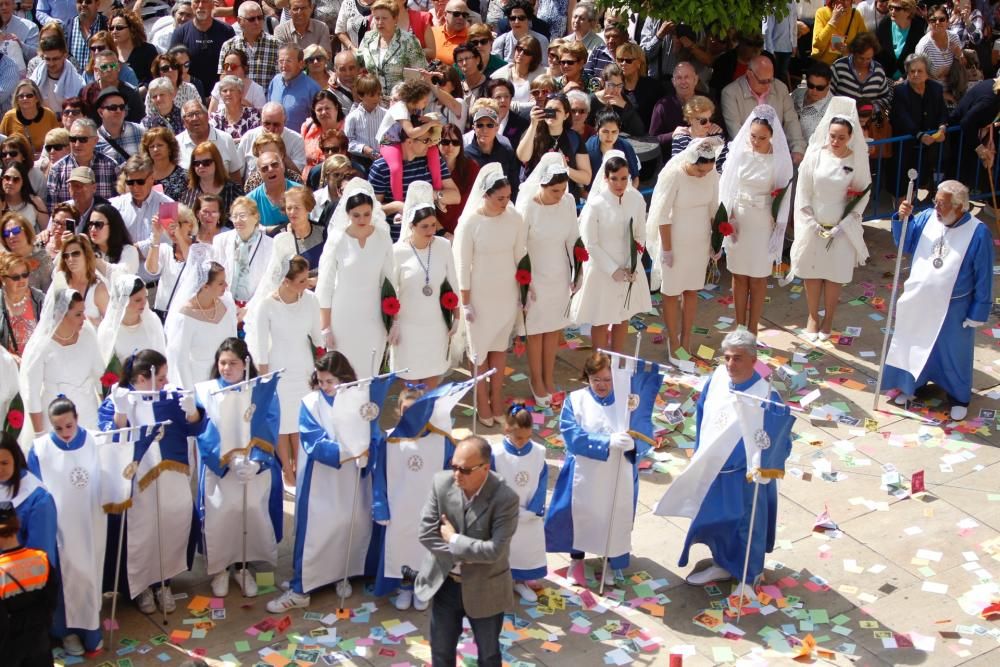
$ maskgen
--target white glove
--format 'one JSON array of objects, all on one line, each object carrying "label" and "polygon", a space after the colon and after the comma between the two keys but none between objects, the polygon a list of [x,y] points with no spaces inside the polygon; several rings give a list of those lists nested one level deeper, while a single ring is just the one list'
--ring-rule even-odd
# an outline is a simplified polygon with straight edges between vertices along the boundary
[{"label": "white glove", "polygon": [[673,266],[673,252],[670,250],[661,250],[660,256],[660,260],[662,264],[669,268]]},{"label": "white glove", "polygon": [[127,414],[130,406],[129,396],[130,390],[126,387],[117,384],[111,395],[111,399],[115,413],[124,415]]},{"label": "white glove", "polygon": [[475,310],[471,304],[467,304],[462,306],[462,310],[467,323],[472,324],[475,320]]},{"label": "white glove", "polygon": [[769,484],[773,481],[769,478],[762,476],[759,470],[755,470],[752,475],[752,478],[755,483],[764,484],[764,485]]},{"label": "white glove", "polygon": [[830,238],[835,238],[842,233],[842,227],[838,224],[829,229],[828,232]]},{"label": "white glove", "polygon": [[321,331],[325,345],[326,349],[331,350],[335,349],[335,340],[331,328],[326,328]]},{"label": "white glove", "polygon": [[368,462],[368,456],[366,455],[355,458],[355,463],[358,468],[362,469],[366,467]]},{"label": "white glove", "polygon": [[963,328],[977,328],[986,324],[986,322],[979,321],[973,320],[967,317],[962,324]]},{"label": "white glove", "polygon": [[633,438],[625,432],[618,433],[615,433],[610,436],[610,447],[621,450],[624,452],[633,450],[635,446]]},{"label": "white glove", "polygon": [[188,415],[195,414],[197,410],[194,393],[184,393],[180,394],[180,405],[183,411]]},{"label": "white glove", "polygon": [[394,320],[391,326],[387,336],[387,343],[391,346],[398,346],[400,339],[400,329],[398,321]]},{"label": "white glove", "polygon": [[385,527],[389,525],[390,521],[388,520],[376,520],[375,523],[380,526]]},{"label": "white glove", "polygon": [[231,466],[238,482],[244,484],[249,483],[260,470],[260,464],[241,456],[234,459]]},{"label": "white glove", "polygon": [[623,268],[618,268],[612,275],[612,279],[616,282],[625,282],[629,280],[629,272]]}]

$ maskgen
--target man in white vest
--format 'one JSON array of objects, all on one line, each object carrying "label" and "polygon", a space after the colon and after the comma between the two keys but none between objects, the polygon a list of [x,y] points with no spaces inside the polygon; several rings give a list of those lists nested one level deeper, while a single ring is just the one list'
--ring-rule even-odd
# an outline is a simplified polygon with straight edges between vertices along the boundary
[{"label": "man in white vest", "polygon": [[752,584],[763,572],[765,554],[774,548],[778,490],[771,480],[782,478],[791,446],[789,435],[794,418],[777,393],[769,390],[769,384],[756,371],[756,338],[748,330],[740,329],[727,335],[722,344],[725,363],[717,369],[705,385],[697,404],[697,432],[696,451],[687,468],[672,482],[655,510],[658,515],[687,517],[692,519],[679,564],[686,567],[691,544],[705,544],[711,552],[712,565],[687,577],[687,583],[700,586],[741,576],[749,541],[750,553],[745,582]]},{"label": "man in white vest", "polygon": [[[954,421],[966,418],[971,397],[975,330],[986,323],[991,309],[994,250],[990,230],[969,212],[969,192],[967,186],[949,179],[938,186],[933,209],[921,211],[910,221],[902,250],[912,256],[911,269],[898,302],[893,335],[885,362],[883,388],[900,390],[893,402],[902,406],[914,397],[915,391],[932,381],[946,392],[952,404],[950,415]],[[893,240],[898,244],[904,220],[912,214],[912,205],[904,199],[892,221]]]}]

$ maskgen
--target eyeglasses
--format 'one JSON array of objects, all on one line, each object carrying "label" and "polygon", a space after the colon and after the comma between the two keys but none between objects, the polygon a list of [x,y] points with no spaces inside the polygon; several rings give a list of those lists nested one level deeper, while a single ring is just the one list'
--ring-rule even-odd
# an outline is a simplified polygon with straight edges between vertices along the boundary
[{"label": "eyeglasses", "polygon": [[62,115],[73,117],[71,116],[82,116],[83,113],[81,109],[70,107],[62,109]]},{"label": "eyeglasses", "polygon": [[807,82],[806,85],[808,89],[813,90],[820,91],[820,92],[824,91],[828,88],[829,84],[824,85],[814,84]]},{"label": "eyeglasses", "polygon": [[928,20],[931,23],[947,23],[949,19],[946,17],[933,17]]},{"label": "eyeglasses", "polygon": [[88,229],[100,231],[106,226],[107,226],[107,222],[98,220],[92,220],[88,223]]},{"label": "eyeglasses", "polygon": [[489,44],[491,40],[487,38],[481,38],[483,39],[472,40],[467,43],[477,48]]},{"label": "eyeglasses", "polygon": [[889,5],[888,8],[889,11],[903,11],[906,9],[902,6],[898,5]]},{"label": "eyeglasses", "polygon": [[271,171],[280,169],[281,167],[280,163],[275,162],[260,166],[260,170],[263,174]]},{"label": "eyeglasses", "polygon": [[226,71],[234,71],[242,67],[242,63],[225,63],[222,68]]},{"label": "eyeglasses", "polygon": [[464,476],[470,475],[479,468],[480,468],[487,464],[484,462],[468,468],[459,466],[452,464],[450,467],[452,471]]},{"label": "eyeglasses", "polygon": [[9,274],[5,276],[8,280],[14,281],[27,280],[30,276],[30,272],[26,272],[18,274]]},{"label": "eyeglasses", "polygon": [[[171,71],[175,71],[179,70],[179,66],[171,64],[166,65],[161,65],[158,70],[160,74],[167,74]],[[223,66],[228,68],[228,65]]]},{"label": "eyeglasses", "polygon": [[238,17],[242,20],[253,23],[258,22],[263,20],[263,14],[258,15],[250,16],[244,16]]},{"label": "eyeglasses", "polygon": [[190,164],[194,167],[206,167],[214,165],[214,159],[193,159]]},{"label": "eyeglasses", "polygon": [[576,60],[561,60],[560,59],[559,64],[564,67],[570,67],[578,63],[578,61]]},{"label": "eyeglasses", "polygon": [[337,153],[339,150],[339,146],[323,146],[321,149],[325,155],[329,155]]},{"label": "eyeglasses", "polygon": [[604,82],[604,87],[608,89],[624,89],[624,83]]},{"label": "eyeglasses", "polygon": [[313,56],[305,59],[306,64],[311,64],[319,62],[326,62],[328,59],[324,56],[319,55]]},{"label": "eyeglasses", "polygon": [[97,45],[92,45],[89,47],[89,51],[93,53],[95,52],[99,52],[107,49],[106,45],[100,44],[95,44]]},{"label": "eyeglasses", "polygon": [[22,154],[16,150],[9,150],[0,152],[0,157],[7,158],[14,157],[18,157]]},{"label": "eyeglasses", "polygon": [[236,213],[232,213],[230,217],[234,221],[246,221],[251,219],[251,215],[246,212],[240,212]]},{"label": "eyeglasses", "polygon": [[515,22],[528,21],[528,16],[521,14],[517,15],[510,15],[507,19],[511,22]]},{"label": "eyeglasses", "polygon": [[33,99],[36,97],[34,92],[30,92],[26,93],[21,93],[16,95],[16,100],[24,100]]},{"label": "eyeglasses", "polygon": [[468,12],[458,11],[450,11],[448,13],[453,17],[457,17],[466,18],[470,17]]},{"label": "eyeglasses", "polygon": [[629,65],[636,61],[638,59],[634,58],[618,58],[617,62],[620,64]]},{"label": "eyeglasses", "polygon": [[23,179],[18,175],[3,175],[1,179],[5,182],[19,182]]},{"label": "eyeglasses", "polygon": [[117,24],[119,25],[111,25],[109,28],[110,31],[115,32],[123,31],[128,30],[128,26],[127,25],[123,25]]},{"label": "eyeglasses", "polygon": [[147,178],[126,179],[125,183],[128,186],[138,186],[145,185],[148,180],[148,176]]},{"label": "eyeglasses", "polygon": [[99,70],[104,72],[108,71],[112,71],[118,69],[118,63],[111,62],[113,63],[104,63],[98,66]]},{"label": "eyeglasses", "polygon": [[68,259],[73,259],[78,258],[83,255],[83,250],[75,250],[73,251],[64,251],[63,256]]},{"label": "eyeglasses", "polygon": [[183,114],[182,119],[185,120],[193,120],[206,114],[200,108],[199,110],[190,112]]},{"label": "eyeglasses", "polygon": [[709,124],[712,120],[709,118],[695,118],[690,120],[692,121],[690,122],[697,123],[702,126]]},{"label": "eyeglasses", "polygon": [[124,111],[128,106],[124,104],[108,104],[110,105],[105,105],[100,108],[107,111],[113,112],[117,112]]},{"label": "eyeglasses", "polygon": [[581,109],[573,108],[572,110],[571,108],[571,113],[575,115],[585,115],[589,113],[590,112],[586,109]]},{"label": "eyeglasses", "polygon": [[46,151],[52,152],[64,150],[68,147],[68,144],[51,144],[44,147]]},{"label": "eyeglasses", "polygon": [[476,129],[492,129],[496,127],[496,124],[491,122],[487,122],[483,123],[476,123],[475,126]]},{"label": "eyeglasses", "polygon": [[9,238],[20,234],[24,231],[21,226],[15,226],[10,228],[2,230],[2,238]]},{"label": "eyeglasses", "polygon": [[462,141],[455,139],[440,139],[440,146],[445,147],[449,146],[453,146],[457,147],[462,145]]}]

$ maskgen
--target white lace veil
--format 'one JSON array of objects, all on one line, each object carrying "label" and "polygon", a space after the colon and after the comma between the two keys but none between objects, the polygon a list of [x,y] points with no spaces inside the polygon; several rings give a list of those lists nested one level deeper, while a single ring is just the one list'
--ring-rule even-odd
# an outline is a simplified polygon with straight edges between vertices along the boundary
[{"label": "white lace veil", "polygon": [[647,217],[646,232],[647,250],[652,261],[650,280],[650,289],[654,291],[660,289],[662,277],[660,262],[661,241],[659,231],[660,221],[669,216],[669,212],[665,210],[670,189],[675,187],[674,180],[679,172],[687,165],[696,163],[700,158],[709,158],[716,159],[724,146],[723,140],[717,136],[694,138],[684,150],[671,158],[663,168],[658,176],[652,195],[650,208]]},{"label": "white lace veil", "polygon": [[[44,357],[44,354],[52,340],[53,335],[67,313],[73,295],[80,294],[75,290],[68,287],[64,275],[61,271],[56,271],[51,285],[46,294],[40,316],[36,327],[25,346],[20,368],[20,382],[22,389],[26,388],[30,385],[26,380],[29,370]],[[90,322],[86,320],[84,327],[92,327]]]},{"label": "white lace veil", "polygon": [[[500,181],[507,178],[500,163],[488,163],[481,168],[471,190],[464,208],[459,218],[457,225],[461,225],[470,217],[477,214],[482,207],[486,193]],[[509,201],[508,208],[514,205]]]},{"label": "white lace veil", "polygon": [[529,176],[519,188],[516,206],[519,210],[523,210],[523,204],[531,199],[538,193],[542,186],[548,184],[554,176],[561,174],[568,174],[568,170],[565,164],[565,159],[563,154],[559,152],[550,152],[543,155],[539,162]]},{"label": "white lace veil", "polygon": [[214,261],[212,246],[204,243],[195,243],[190,246],[185,266],[186,270],[180,275],[165,321],[165,334],[168,342],[174,337],[179,326],[181,311],[208,281],[211,265]]},{"label": "white lace veil", "polygon": [[[112,277],[109,287],[109,301],[106,313],[97,330],[99,346],[103,364],[107,365],[113,357],[118,337],[135,282],[141,279],[137,275],[123,271],[112,273]],[[145,340],[155,341],[159,339],[162,347],[162,335],[158,329],[156,316],[148,307],[143,310],[140,321]]]},{"label": "white lace veil", "polygon": [[829,141],[829,129],[833,118],[841,118],[851,123],[852,131],[849,146],[852,153],[853,167],[857,175],[869,174],[868,179],[862,179],[865,183],[870,182],[870,167],[868,157],[868,146],[866,142],[857,110],[856,103],[853,99],[841,96],[836,96],[831,99],[825,112],[814,133],[809,139],[807,154],[816,152],[828,145]]},{"label": "white lace veil", "polygon": [[291,259],[297,254],[295,240],[293,233],[289,231],[279,233],[275,237],[267,268],[256,290],[248,303],[244,320],[247,342],[253,356],[257,356],[257,345],[268,343],[257,339],[257,318],[261,305],[274,294],[287,274],[289,269]]},{"label": "white lace veil", "polygon": [[[605,176],[605,170],[608,162],[613,158],[618,157],[627,162],[627,158],[623,152],[617,149],[613,149],[608,151],[604,154],[602,162],[594,178],[592,187],[588,198],[599,197],[605,197],[609,192],[609,188]],[[636,191],[630,178],[626,192],[629,190]]]},{"label": "white lace veil", "polygon": [[[731,214],[735,205],[735,199],[740,190],[740,167],[754,154],[750,142],[750,133],[753,122],[758,119],[766,120],[772,131],[771,143],[773,156],[773,180],[770,191],[789,186],[793,175],[793,165],[785,133],[774,109],[768,105],[759,105],[752,110],[734,139],[729,145],[729,152],[720,178],[719,199]],[[784,196],[775,221],[776,225],[769,240],[768,252],[772,262],[780,262],[792,196],[791,191],[787,191]],[[770,211],[770,200],[766,206]]]},{"label": "white lace veil", "polygon": [[399,238],[399,242],[408,242],[412,233],[412,222],[416,213],[422,209],[429,208],[437,212],[432,185],[425,181],[415,181],[408,186],[403,209]]}]

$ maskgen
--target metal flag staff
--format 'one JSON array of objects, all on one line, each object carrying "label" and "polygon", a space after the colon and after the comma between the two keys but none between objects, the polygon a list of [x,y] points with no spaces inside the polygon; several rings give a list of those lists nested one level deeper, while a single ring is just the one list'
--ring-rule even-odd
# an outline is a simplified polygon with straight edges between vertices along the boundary
[{"label": "metal flag staff", "polygon": [[[912,213],[902,221],[902,227],[897,250],[893,282],[888,309],[876,384],[873,405],[873,412],[878,410],[884,373],[884,366],[888,350],[890,334],[893,328],[893,321],[904,247],[906,240],[908,224],[912,217]],[[909,181],[907,193],[907,202],[913,203],[915,181],[918,175],[917,169],[910,169],[907,174]]]},{"label": "metal flag staff", "polygon": [[[601,580],[599,588],[599,595],[603,595],[607,573],[610,554],[612,530],[615,509],[617,505],[619,482],[621,475],[621,464],[624,456],[624,452],[618,448],[614,448],[617,452],[615,459],[615,480],[611,502],[611,510],[609,514],[608,527],[603,558]],[[641,361],[639,357],[641,345],[642,332],[638,331],[636,337],[636,343],[634,359],[636,364],[633,370],[633,376]],[[628,401],[629,397],[616,397],[616,401],[624,399]],[[625,428],[627,429],[627,416]]]},{"label": "metal flag staff", "polygon": [[477,375],[478,365],[476,356],[470,352],[470,358],[472,362],[472,373],[474,381],[473,386],[473,397],[472,432],[474,436],[477,435],[478,409],[478,384],[480,380],[488,376],[489,372],[482,375]]},{"label": "metal flag staff", "polygon": [[[157,535],[157,550],[160,580],[159,594],[161,603],[162,622],[165,627],[168,625],[166,608],[163,602],[165,598],[164,590],[166,586],[163,567],[162,540],[161,512],[160,505],[159,474],[154,480],[155,492]],[[154,391],[158,390],[156,375],[156,369],[154,365],[150,365],[150,376]]]}]

